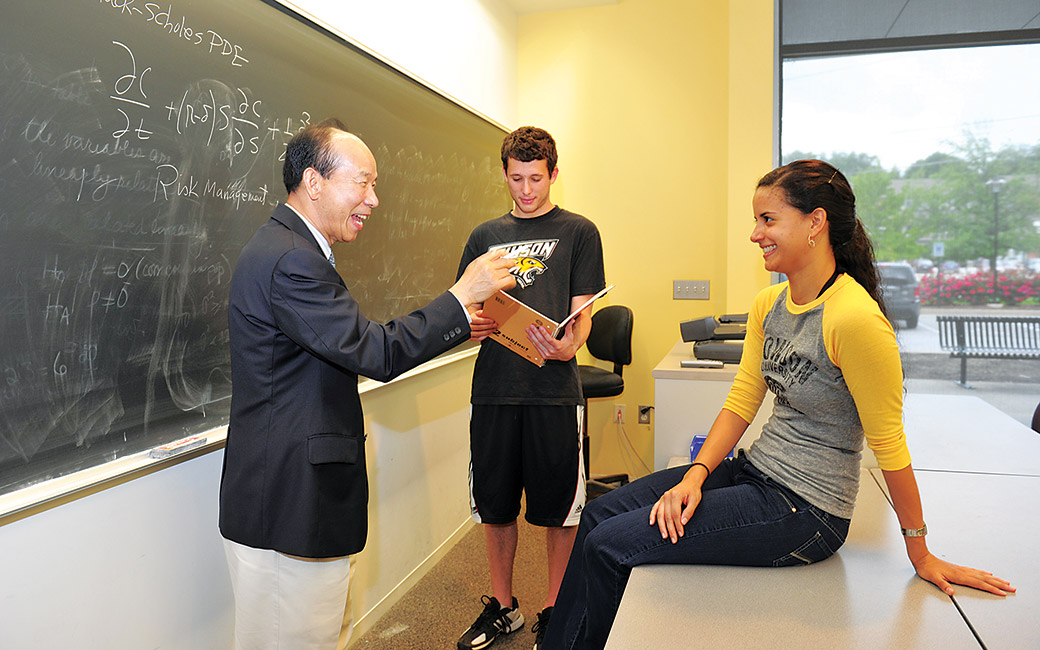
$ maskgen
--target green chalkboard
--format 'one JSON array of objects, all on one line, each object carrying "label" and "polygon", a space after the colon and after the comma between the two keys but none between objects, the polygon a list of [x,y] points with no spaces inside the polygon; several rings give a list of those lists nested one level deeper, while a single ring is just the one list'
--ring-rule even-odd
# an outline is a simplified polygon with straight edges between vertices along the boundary
[{"label": "green chalkboard", "polygon": [[462,248],[472,226],[509,209],[497,155],[504,131],[279,5],[255,0],[11,0],[0,25],[0,431],[0,495],[226,424],[231,392],[226,312],[230,275],[242,245],[284,196],[280,162],[287,140],[305,124],[337,116],[368,143],[378,160],[380,204],[358,241],[336,247],[337,267],[368,317],[384,321],[427,302],[452,284]]}]

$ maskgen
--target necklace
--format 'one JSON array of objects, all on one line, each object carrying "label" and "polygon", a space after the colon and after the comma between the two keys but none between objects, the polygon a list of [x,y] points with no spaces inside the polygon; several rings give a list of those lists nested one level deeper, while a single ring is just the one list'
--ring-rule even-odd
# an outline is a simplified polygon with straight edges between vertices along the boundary
[{"label": "necklace", "polygon": [[836,267],[833,273],[823,286],[817,296],[817,298],[821,297],[826,290],[831,287],[841,273],[841,270]]}]

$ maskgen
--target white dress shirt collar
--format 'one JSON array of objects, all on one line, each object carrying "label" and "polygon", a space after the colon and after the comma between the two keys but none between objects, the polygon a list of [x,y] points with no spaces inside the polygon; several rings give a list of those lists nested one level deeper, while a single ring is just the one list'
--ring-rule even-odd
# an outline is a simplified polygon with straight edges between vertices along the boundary
[{"label": "white dress shirt collar", "polygon": [[[323,235],[297,210],[292,206],[287,203],[284,204],[298,215],[310,231],[321,248],[324,255],[327,260],[331,255],[331,247]],[[472,323],[472,318],[465,305],[455,296],[463,310],[466,316],[468,322]]]},{"label": "white dress shirt collar", "polygon": [[308,228],[314,237],[322,251],[325,258],[328,259],[332,253],[330,244],[325,238],[305,216],[288,203],[284,204],[297,214]]}]

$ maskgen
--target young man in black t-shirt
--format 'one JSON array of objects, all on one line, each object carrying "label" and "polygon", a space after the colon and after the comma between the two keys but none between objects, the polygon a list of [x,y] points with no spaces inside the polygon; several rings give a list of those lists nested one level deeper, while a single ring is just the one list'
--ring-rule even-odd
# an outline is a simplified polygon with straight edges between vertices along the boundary
[{"label": "young man in black t-shirt", "polygon": [[[533,628],[539,648],[568,560],[585,495],[581,444],[582,396],[575,354],[587,339],[591,326],[592,305],[568,325],[562,338],[555,341],[544,327],[527,331],[532,343],[547,360],[541,368],[487,337],[495,324],[477,311],[472,315],[472,339],[483,341],[475,366],[472,390],[470,489],[473,519],[484,525],[493,596],[483,596],[484,610],[458,642],[459,650],[477,650],[487,647],[500,635],[522,628],[524,620],[511,589],[521,492],[526,492],[526,521],[546,528],[550,592]],[[597,227],[587,219],[552,204],[549,191],[558,174],[555,142],[545,130],[524,126],[505,137],[501,153],[504,173],[514,205],[509,213],[479,225],[470,235],[460,265],[460,274],[469,261],[490,250],[503,249],[516,260],[515,274],[517,285],[510,294],[558,323],[605,286],[602,247]]]}]

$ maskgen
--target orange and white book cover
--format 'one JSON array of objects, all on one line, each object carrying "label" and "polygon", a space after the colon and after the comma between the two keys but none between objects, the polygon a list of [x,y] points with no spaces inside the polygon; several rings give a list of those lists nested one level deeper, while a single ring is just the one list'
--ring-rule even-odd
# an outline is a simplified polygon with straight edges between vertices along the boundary
[{"label": "orange and white book cover", "polygon": [[545,360],[525,333],[526,329],[532,325],[544,326],[556,339],[561,337],[567,324],[591,303],[612,289],[614,285],[610,285],[588,300],[559,324],[503,291],[499,291],[484,302],[482,310],[485,317],[494,319],[498,325],[497,329],[491,333],[490,338],[513,351],[538,366],[544,366]]}]

